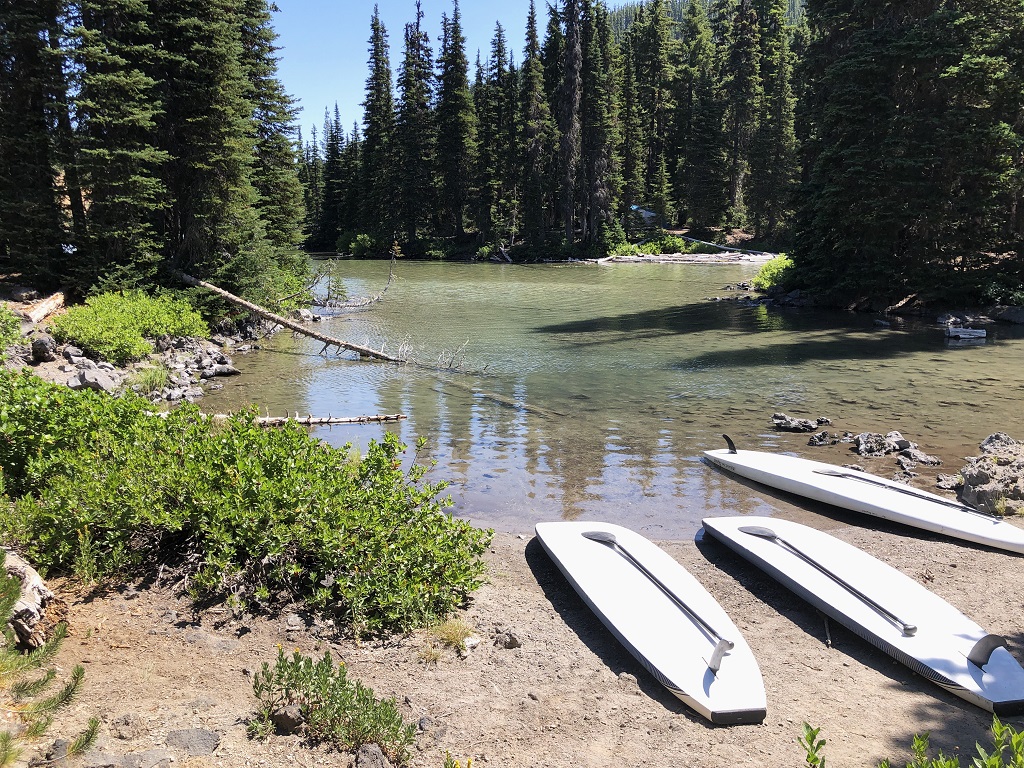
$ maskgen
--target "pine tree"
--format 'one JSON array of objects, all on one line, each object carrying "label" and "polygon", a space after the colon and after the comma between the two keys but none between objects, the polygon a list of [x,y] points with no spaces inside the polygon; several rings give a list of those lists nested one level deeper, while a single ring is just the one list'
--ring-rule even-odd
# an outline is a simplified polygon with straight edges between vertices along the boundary
[{"label": "pine tree", "polygon": [[76,103],[79,143],[78,164],[84,186],[88,189],[88,225],[82,233],[74,269],[76,280],[82,289],[97,284],[110,288],[153,283],[162,258],[162,248],[154,227],[154,213],[166,204],[167,191],[160,175],[169,153],[154,147],[156,120],[162,109],[155,96],[156,81],[143,70],[144,62],[157,58],[156,48],[148,38],[149,11],[143,0],[123,0],[104,2],[84,0],[81,4],[80,44],[75,54],[82,82]]},{"label": "pine tree", "polygon": [[635,212],[644,203],[645,189],[644,159],[646,143],[643,119],[643,109],[639,101],[632,35],[626,35],[622,45],[623,66],[622,95],[622,150],[622,197],[620,209],[626,224],[625,229],[628,237],[633,237],[642,221]]},{"label": "pine tree", "polygon": [[726,102],[726,133],[728,141],[729,182],[730,198],[730,215],[734,223],[742,224],[744,220],[743,188],[748,172],[748,152],[760,103],[762,89],[760,74],[760,48],[758,19],[750,0],[741,0],[737,6],[731,27],[732,32],[725,65],[723,88]]},{"label": "pine tree", "polygon": [[286,93],[278,76],[277,35],[272,26],[272,5],[266,0],[243,0],[241,35],[242,66],[249,84],[245,96],[253,108],[252,122],[254,150],[253,185],[257,193],[257,211],[269,241],[287,254],[301,240],[301,224],[304,217],[302,189],[297,176],[298,146],[294,138],[296,111],[293,98]]},{"label": "pine tree", "polygon": [[591,0],[582,0],[582,70],[581,113],[582,117],[581,142],[585,199],[585,212],[583,218],[583,242],[592,246],[614,221],[616,188],[614,148],[616,139],[615,130],[617,88],[614,77],[615,55],[607,11],[602,3]]},{"label": "pine tree", "polygon": [[961,275],[987,263],[989,253],[1004,251],[1011,218],[1011,200],[1019,186],[1019,156],[1013,148],[1019,138],[1010,127],[1021,113],[1019,40],[1024,32],[1024,8],[1006,0],[984,0],[952,8],[937,2],[909,5],[887,2],[846,10],[840,17],[828,3],[808,3],[809,21],[819,34],[808,50],[808,67],[814,79],[808,99],[809,137],[804,146],[809,175],[798,216],[796,262],[804,281],[831,297],[872,296],[890,300],[929,290],[948,294],[965,283]]},{"label": "pine tree", "polygon": [[535,249],[542,248],[545,242],[546,219],[545,210],[545,172],[546,158],[550,156],[554,131],[549,105],[544,89],[544,72],[539,42],[535,3],[531,0],[527,26],[526,45],[522,70],[522,138],[524,166],[523,177],[523,225],[524,237],[528,245]]},{"label": "pine tree", "polygon": [[574,241],[577,209],[577,188],[581,151],[581,122],[580,113],[582,90],[582,50],[581,15],[578,0],[566,0],[564,13],[565,31],[565,45],[562,82],[557,98],[557,116],[560,135],[559,164],[561,171],[561,211],[565,242],[571,245]]},{"label": "pine tree", "polygon": [[416,22],[406,25],[404,57],[399,71],[398,85],[400,97],[395,120],[395,149],[396,215],[399,227],[404,231],[405,241],[413,247],[417,240],[419,227],[433,208],[435,135],[434,118],[431,107],[433,90],[433,65],[428,35],[423,31],[421,3],[416,1]]},{"label": "pine tree", "polygon": [[[317,132],[314,125],[310,141],[304,145],[298,176],[303,188],[303,195],[305,215],[303,230],[304,237],[303,246],[306,250],[318,250],[320,246],[320,237],[321,209],[323,193],[323,158]],[[301,130],[299,137],[301,145]]]},{"label": "pine tree", "polygon": [[228,289],[259,300],[271,300],[267,279],[276,265],[255,210],[256,194],[252,184],[251,106],[244,97],[249,87],[241,63],[241,18],[236,6],[227,0],[152,0],[150,23],[154,44],[160,44],[162,55],[156,62],[157,97],[165,109],[157,118],[159,148],[172,158],[162,165],[163,179],[171,200],[161,220],[166,260],[172,268],[220,280]]},{"label": "pine tree", "polygon": [[468,63],[465,51],[465,40],[462,30],[459,3],[455,0],[451,19],[443,18],[441,48],[439,59],[438,94],[436,111],[437,131],[437,154],[440,183],[439,207],[441,221],[446,222],[442,232],[462,240],[465,234],[464,218],[469,196],[476,145],[476,130],[475,115],[468,77]]},{"label": "pine tree", "polygon": [[317,238],[314,245],[317,250],[334,251],[338,246],[338,240],[342,233],[341,219],[341,210],[342,200],[347,190],[342,167],[342,156],[344,145],[344,136],[339,109],[336,103],[332,116],[325,111],[322,133],[323,139],[322,185],[321,196],[318,207]]},{"label": "pine tree", "polygon": [[0,10],[0,164],[0,257],[7,261],[3,268],[22,273],[23,279],[43,285],[54,285],[59,278],[65,237],[63,214],[56,182],[60,169],[51,135],[55,106],[54,92],[58,86],[48,49],[48,40],[60,14],[62,3],[55,2],[5,3]]},{"label": "pine tree", "polygon": [[697,231],[717,226],[722,222],[728,206],[728,179],[723,124],[725,108],[719,85],[719,73],[718,60],[711,27],[702,0],[693,0],[688,6],[686,20],[687,38],[685,59],[688,76],[693,81],[688,91],[690,97],[689,124],[686,136],[686,151],[680,174],[684,188],[688,224]]},{"label": "pine tree", "polygon": [[792,56],[789,46],[789,29],[786,23],[787,0],[775,0],[766,12],[761,34],[762,56],[761,72],[763,95],[749,154],[750,179],[746,199],[756,237],[774,237],[781,228],[789,225],[798,170],[795,128],[795,100],[792,87]]},{"label": "pine tree", "polygon": [[364,103],[364,127],[362,147],[362,183],[363,193],[362,224],[377,240],[378,246],[385,250],[389,247],[395,235],[395,214],[392,204],[394,184],[393,176],[394,146],[394,105],[392,91],[392,78],[388,52],[387,31],[380,19],[378,8],[375,6],[371,24],[369,72]]}]

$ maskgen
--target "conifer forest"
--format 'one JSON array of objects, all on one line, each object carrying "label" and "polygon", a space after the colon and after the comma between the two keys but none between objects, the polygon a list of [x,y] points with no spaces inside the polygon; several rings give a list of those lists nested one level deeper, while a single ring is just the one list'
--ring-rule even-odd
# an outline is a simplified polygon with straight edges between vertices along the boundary
[{"label": "conifer forest", "polygon": [[[409,21],[402,30],[387,30],[375,9],[369,21],[363,121],[342,126],[337,108],[325,111],[322,127],[303,137],[296,127],[295,108],[278,75],[272,3],[265,0],[41,0],[0,6],[0,273],[16,273],[41,285],[70,285],[83,290],[167,284],[182,270],[259,301],[291,293],[309,267],[304,251],[336,251],[363,256],[457,259],[498,254],[515,262],[611,255],[668,228],[716,241],[735,229],[750,233],[757,248],[786,251],[795,263],[786,282],[841,304],[860,297],[1024,303],[1024,7],[1019,0],[650,0],[610,7],[599,0],[553,0],[531,8],[525,31],[495,26],[490,46],[470,61],[457,0],[443,10],[439,41],[425,34],[424,4],[410,0]],[[391,35],[401,36],[400,61],[389,60]]]}]

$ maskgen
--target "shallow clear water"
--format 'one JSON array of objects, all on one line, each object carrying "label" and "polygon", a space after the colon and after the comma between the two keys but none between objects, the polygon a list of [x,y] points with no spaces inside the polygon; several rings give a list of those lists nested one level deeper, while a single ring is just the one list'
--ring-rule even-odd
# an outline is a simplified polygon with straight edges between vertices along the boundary
[{"label": "shallow clear water", "polygon": [[[977,453],[977,444],[994,430],[1014,433],[1024,401],[1024,328],[1004,325],[992,327],[984,345],[954,346],[937,326],[909,320],[883,329],[867,315],[747,307],[707,298],[731,296],[724,286],[751,278],[758,268],[747,265],[560,265],[528,266],[402,262],[384,300],[370,308],[322,321],[319,330],[342,340],[397,352],[401,346],[423,362],[455,360],[476,373],[438,372],[317,354],[323,344],[283,332],[266,343],[267,350],[234,359],[244,373],[204,399],[203,410],[222,412],[250,402],[273,414],[296,411],[318,415],[407,414],[408,420],[389,426],[412,446],[419,435],[428,439],[422,460],[437,460],[431,479],[450,479],[455,512],[481,525],[526,533],[540,519],[598,519],[618,522],[662,539],[691,536],[705,514],[769,513],[786,503],[748,488],[700,462],[701,451],[725,446],[720,434],[727,431],[741,447],[793,451],[830,461],[846,461],[846,448],[808,449],[805,436],[775,433],[771,413],[833,418],[832,431],[887,431],[895,428],[946,463],[939,471],[957,472],[959,458]],[[351,296],[374,295],[387,281],[388,263],[351,261],[340,264]],[[366,444],[386,427],[361,425],[318,429],[315,434],[333,444]]]}]

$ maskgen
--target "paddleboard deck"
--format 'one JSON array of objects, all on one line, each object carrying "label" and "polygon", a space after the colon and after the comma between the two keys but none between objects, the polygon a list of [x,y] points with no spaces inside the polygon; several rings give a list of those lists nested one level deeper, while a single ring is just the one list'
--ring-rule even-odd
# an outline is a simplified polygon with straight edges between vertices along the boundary
[{"label": "paddleboard deck", "polygon": [[843,508],[975,543],[1024,554],[1024,529],[1004,520],[978,512],[949,499],[865,472],[798,457],[760,451],[719,449],[703,452],[706,459],[715,466],[749,479],[781,490]]},{"label": "paddleboard deck", "polygon": [[636,532],[613,524],[574,521],[538,523],[535,530],[542,546],[580,596],[625,648],[662,684],[695,711],[716,724],[746,724],[763,722],[766,714],[766,700],[762,674],[750,648],[720,605],[685,568],[659,547]]},{"label": "paddleboard deck", "polygon": [[786,586],[813,606],[923,676],[964,699],[998,715],[1024,714],[1024,669],[1005,646],[1003,638],[992,635],[940,597],[906,575],[861,550],[830,535],[790,521],[768,516],[708,517],[702,521],[706,532]]}]

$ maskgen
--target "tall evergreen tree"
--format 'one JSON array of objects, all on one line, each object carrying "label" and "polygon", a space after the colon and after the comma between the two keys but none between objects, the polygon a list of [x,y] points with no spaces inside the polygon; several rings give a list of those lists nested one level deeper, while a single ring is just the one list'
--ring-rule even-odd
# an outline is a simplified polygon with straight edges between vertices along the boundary
[{"label": "tall evergreen tree", "polygon": [[646,183],[644,158],[646,143],[643,116],[643,108],[639,101],[634,53],[633,38],[627,34],[622,43],[622,107],[621,111],[622,131],[622,197],[620,209],[626,223],[626,234],[630,237],[635,236],[637,227],[642,221],[635,212],[644,203]]},{"label": "tall evergreen tree", "polygon": [[249,87],[241,63],[240,15],[236,6],[228,0],[152,0],[150,28],[163,53],[157,62],[157,96],[165,109],[158,117],[159,148],[172,156],[162,167],[164,183],[172,200],[161,221],[168,265],[201,276],[213,276],[235,291],[261,299],[271,299],[266,287],[267,274],[274,269],[274,261],[255,210],[256,194],[252,184],[251,106],[244,97]]},{"label": "tall evergreen tree", "polygon": [[451,19],[443,18],[441,48],[439,59],[438,94],[436,110],[437,132],[437,153],[440,184],[439,206],[445,234],[453,234],[460,239],[464,236],[464,215],[469,198],[473,164],[476,148],[476,125],[472,96],[469,85],[468,68],[458,0],[455,0]]},{"label": "tall evergreen tree", "polygon": [[84,188],[88,189],[88,224],[81,233],[74,268],[76,281],[85,288],[98,283],[109,288],[153,283],[163,254],[154,226],[155,215],[167,202],[167,191],[160,175],[169,153],[154,146],[156,121],[162,107],[155,97],[156,81],[143,70],[144,62],[155,60],[158,51],[148,36],[149,10],[144,0],[83,0],[76,58],[81,81],[77,102],[77,116],[79,141],[78,163]]},{"label": "tall evergreen tree", "polygon": [[958,275],[988,261],[986,254],[1005,250],[1009,211],[1007,192],[1017,184],[1019,136],[1013,132],[1022,115],[1020,41],[1024,32],[1024,10],[1018,2],[987,0],[953,7],[937,1],[907,5],[888,1],[839,11],[830,4],[815,0],[807,5],[809,21],[818,33],[807,54],[814,79],[808,110],[812,128],[804,152],[811,169],[799,213],[795,261],[806,282],[834,297],[850,292],[892,300],[929,290],[944,292],[964,282]]},{"label": "tall evergreen tree", "polygon": [[535,2],[531,0],[527,25],[526,43],[522,72],[523,179],[523,232],[527,244],[534,248],[541,248],[545,242],[546,219],[545,210],[545,170],[546,158],[550,156],[553,139],[553,127],[549,104],[544,88],[544,71],[538,34]]},{"label": "tall evergreen tree", "polygon": [[565,31],[565,48],[562,80],[557,100],[557,114],[560,137],[559,161],[561,172],[561,211],[565,242],[573,244],[576,221],[577,187],[581,158],[581,118],[580,113],[583,83],[582,78],[582,45],[581,14],[578,0],[566,0],[564,13]]},{"label": "tall evergreen tree", "polygon": [[726,103],[726,128],[728,143],[730,214],[734,223],[742,224],[744,220],[743,188],[748,172],[748,152],[760,104],[762,90],[760,72],[760,45],[758,19],[751,0],[740,0],[736,7],[725,65],[723,87]]},{"label": "tall evergreen tree", "polygon": [[719,65],[711,27],[702,0],[692,0],[687,9],[686,24],[687,31],[685,60],[692,83],[690,94],[689,124],[686,137],[686,151],[681,170],[688,223],[693,228],[699,230],[717,226],[723,221],[728,205],[728,169],[723,126],[725,107],[719,84]]},{"label": "tall evergreen tree", "polygon": [[780,228],[788,225],[792,214],[793,198],[798,171],[797,145],[795,131],[795,100],[792,87],[792,56],[789,45],[789,29],[786,22],[787,0],[775,0],[766,10],[761,37],[761,74],[763,93],[749,156],[750,179],[745,197],[756,237],[775,236]]},{"label": "tall evergreen tree", "polygon": [[59,279],[63,245],[67,240],[57,181],[60,169],[51,135],[56,105],[54,92],[58,86],[50,57],[48,41],[62,10],[62,2],[54,1],[29,3],[7,2],[0,9],[0,168],[0,255],[7,259],[6,269],[21,272],[25,280],[51,285]]},{"label": "tall evergreen tree", "polygon": [[342,199],[346,195],[347,189],[342,167],[342,156],[344,145],[344,133],[342,128],[339,108],[336,103],[332,116],[325,111],[322,133],[323,138],[322,159],[322,183],[321,198],[318,205],[319,213],[316,230],[318,236],[312,246],[317,250],[332,251],[336,249],[342,230],[340,218]]},{"label": "tall evergreen tree", "polygon": [[[292,253],[292,248],[301,240],[301,224],[304,216],[302,192],[297,173],[299,146],[295,139],[296,110],[293,98],[287,94],[278,76],[277,35],[272,25],[272,5],[266,0],[242,0],[241,61],[248,85],[245,96],[252,106],[252,121],[254,160],[252,182],[257,194],[257,211],[269,241],[280,249],[282,254]],[[299,269],[299,264],[292,264],[291,269]]]},{"label": "tall evergreen tree", "polygon": [[364,127],[362,149],[362,184],[364,193],[362,220],[368,231],[376,237],[380,246],[388,247],[395,235],[395,213],[392,203],[394,184],[393,176],[394,140],[394,103],[392,91],[392,76],[388,51],[387,31],[380,18],[378,7],[375,5],[371,23],[369,72],[364,103]]},{"label": "tall evergreen tree", "polygon": [[614,147],[616,138],[615,131],[617,85],[614,78],[615,52],[607,11],[602,3],[591,0],[582,0],[582,35],[581,148],[585,189],[585,214],[583,218],[583,242],[595,246],[604,229],[613,223],[616,191]]},{"label": "tall evergreen tree", "polygon": [[406,25],[404,55],[398,76],[399,98],[395,122],[396,218],[408,244],[413,245],[417,242],[419,227],[434,206],[434,156],[436,140],[432,108],[433,82],[433,64],[428,35],[423,31],[421,3],[416,1],[416,22]]}]

